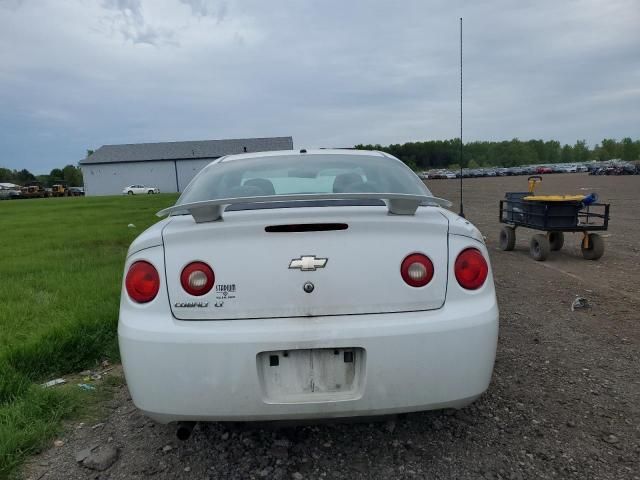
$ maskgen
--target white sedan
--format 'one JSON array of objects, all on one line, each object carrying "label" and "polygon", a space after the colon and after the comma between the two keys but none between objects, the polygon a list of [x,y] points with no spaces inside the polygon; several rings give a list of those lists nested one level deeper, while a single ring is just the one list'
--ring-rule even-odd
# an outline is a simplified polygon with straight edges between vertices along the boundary
[{"label": "white sedan", "polygon": [[160,193],[160,188],[147,186],[139,184],[131,185],[124,188],[122,193],[130,195],[139,194],[156,194]]},{"label": "white sedan", "polygon": [[213,161],[196,176],[173,206],[158,213],[169,216],[140,235],[131,245],[125,265],[118,330],[120,350],[126,378],[135,406],[159,422],[278,420],[362,416],[462,407],[474,401],[487,389],[492,375],[498,335],[498,309],[489,259],[482,235],[472,224],[443,207],[451,203],[433,196],[421,180],[399,160],[382,152],[337,150],[303,150],[233,155]]}]

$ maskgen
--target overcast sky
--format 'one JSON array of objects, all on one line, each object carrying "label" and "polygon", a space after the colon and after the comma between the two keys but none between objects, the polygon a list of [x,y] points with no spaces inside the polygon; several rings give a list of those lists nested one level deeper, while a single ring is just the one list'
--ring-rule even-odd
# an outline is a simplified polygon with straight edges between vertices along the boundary
[{"label": "overcast sky", "polygon": [[50,169],[79,161],[88,149],[106,144],[292,135],[295,147],[350,146],[359,143],[399,143],[407,141],[452,138],[458,135],[458,18],[464,16],[465,140],[544,138],[570,143],[583,138],[593,145],[606,137],[640,137],[640,2],[636,0],[441,1],[161,0],[0,0],[0,166],[47,173]]}]

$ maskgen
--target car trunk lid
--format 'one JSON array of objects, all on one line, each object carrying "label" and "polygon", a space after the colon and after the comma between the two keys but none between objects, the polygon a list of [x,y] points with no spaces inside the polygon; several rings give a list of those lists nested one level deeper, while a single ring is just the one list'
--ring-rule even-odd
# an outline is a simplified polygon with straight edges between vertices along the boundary
[{"label": "car trunk lid", "polygon": [[[438,207],[422,207],[413,215],[390,215],[385,207],[369,206],[289,208],[227,212],[223,221],[196,224],[190,215],[174,216],[163,231],[168,292],[174,317],[183,320],[227,320],[236,319],[384,313],[439,309],[444,303],[446,294],[448,254],[447,246],[448,222]],[[194,261],[202,261],[211,266],[215,273],[215,284],[211,292],[199,297],[190,296],[180,285],[180,275],[184,267]],[[427,286],[417,288],[407,285],[401,277],[400,266],[405,256],[416,252],[426,254],[434,265],[434,276]]]}]

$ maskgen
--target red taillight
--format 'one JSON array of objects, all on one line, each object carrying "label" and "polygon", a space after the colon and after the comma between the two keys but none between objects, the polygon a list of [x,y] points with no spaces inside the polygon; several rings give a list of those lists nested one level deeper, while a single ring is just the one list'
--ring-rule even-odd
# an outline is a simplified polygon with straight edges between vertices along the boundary
[{"label": "red taillight", "polygon": [[154,299],[159,290],[160,282],[159,274],[153,265],[145,261],[137,261],[131,265],[125,279],[125,284],[128,295],[133,300],[138,303],[147,303]]},{"label": "red taillight", "polygon": [[215,281],[215,276],[213,270],[206,263],[200,262],[193,262],[186,266],[181,273],[181,283],[184,290],[188,293],[195,296],[200,296],[206,294],[213,288]]},{"label": "red taillight", "polygon": [[488,264],[480,251],[474,248],[469,248],[462,251],[457,257],[454,268],[457,281],[464,289],[474,290],[480,288],[484,283],[488,275]]},{"label": "red taillight", "polygon": [[406,256],[401,265],[401,275],[404,281],[409,285],[413,287],[422,287],[428,284],[431,280],[433,278],[434,272],[433,264],[427,256],[417,253]]}]

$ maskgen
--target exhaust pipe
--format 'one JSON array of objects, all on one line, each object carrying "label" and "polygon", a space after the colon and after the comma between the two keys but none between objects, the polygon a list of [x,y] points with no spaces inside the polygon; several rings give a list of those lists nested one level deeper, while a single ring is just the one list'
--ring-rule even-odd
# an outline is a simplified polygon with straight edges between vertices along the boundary
[{"label": "exhaust pipe", "polygon": [[177,438],[182,441],[189,439],[197,422],[193,421],[182,421],[178,423],[176,434]]}]

